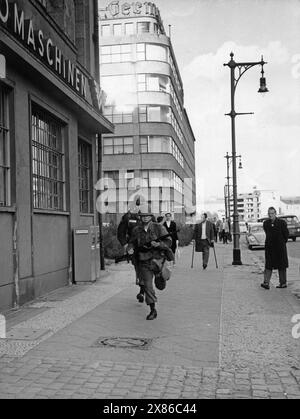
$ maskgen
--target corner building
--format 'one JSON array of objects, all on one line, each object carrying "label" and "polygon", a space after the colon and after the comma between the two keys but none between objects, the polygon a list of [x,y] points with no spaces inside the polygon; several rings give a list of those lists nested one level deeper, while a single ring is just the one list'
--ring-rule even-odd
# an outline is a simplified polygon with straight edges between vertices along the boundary
[{"label": "corner building", "polygon": [[195,205],[195,167],[194,148],[195,138],[184,105],[184,95],[182,82],[171,43],[170,37],[166,35],[159,11],[153,3],[147,2],[124,3],[117,1],[109,3],[100,0],[100,63],[101,85],[107,95],[104,114],[115,126],[114,135],[103,135],[103,155],[104,180],[108,188],[113,180],[117,188],[116,203],[109,201],[106,210],[106,220],[117,220],[127,209],[126,195],[122,195],[123,188],[128,188],[127,200],[141,187],[148,201],[150,209],[157,215],[171,212],[176,220],[185,221],[187,201],[189,209]]},{"label": "corner building", "polygon": [[72,232],[74,227],[95,225],[96,221],[94,185],[97,179],[96,134],[113,132],[113,125],[102,115],[102,94],[99,83],[99,28],[97,15],[98,9],[97,1],[85,0],[0,0],[0,54],[5,57],[6,65],[4,77],[0,79],[0,294],[0,309],[4,310],[22,304],[56,288],[66,285],[72,281]]}]

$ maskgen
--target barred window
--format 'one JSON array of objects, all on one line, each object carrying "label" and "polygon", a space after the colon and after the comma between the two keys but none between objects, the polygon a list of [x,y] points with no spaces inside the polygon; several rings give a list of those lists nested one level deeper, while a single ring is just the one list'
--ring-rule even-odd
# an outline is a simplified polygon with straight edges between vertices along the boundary
[{"label": "barred window", "polygon": [[63,134],[63,125],[48,113],[40,108],[33,106],[32,113],[32,165],[33,187],[33,208],[40,209],[65,211],[65,187],[64,172],[65,160]]},{"label": "barred window", "polygon": [[0,83],[0,206],[10,206],[10,174],[11,176],[10,167],[10,148],[9,135],[8,100],[8,94],[4,87]]},{"label": "barred window", "polygon": [[79,193],[80,213],[93,213],[93,181],[92,158],[92,146],[84,141],[79,140],[78,147],[79,176]]}]

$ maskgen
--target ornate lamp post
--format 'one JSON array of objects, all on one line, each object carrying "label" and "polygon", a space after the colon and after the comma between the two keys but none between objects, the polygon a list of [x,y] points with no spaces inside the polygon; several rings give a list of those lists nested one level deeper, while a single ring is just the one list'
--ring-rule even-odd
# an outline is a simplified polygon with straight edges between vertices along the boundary
[{"label": "ornate lamp post", "polygon": [[[259,64],[262,68],[261,73],[259,93],[264,93],[268,92],[266,85],[266,80],[264,76],[263,66],[268,63],[266,63],[261,56],[261,61],[257,62],[235,62],[233,58],[234,55],[232,51],[230,55],[231,59],[227,64],[223,64],[230,68],[231,78],[231,112],[226,115],[231,117],[232,148],[232,168],[233,190],[233,260],[232,265],[242,265],[239,239],[239,233],[238,222],[239,217],[237,207],[237,187],[236,164],[236,147],[235,124],[235,119],[237,115],[253,114],[253,112],[241,113],[235,112],[235,93],[238,82],[244,73],[249,69]],[[238,74],[236,79],[235,70],[238,67]]]}]

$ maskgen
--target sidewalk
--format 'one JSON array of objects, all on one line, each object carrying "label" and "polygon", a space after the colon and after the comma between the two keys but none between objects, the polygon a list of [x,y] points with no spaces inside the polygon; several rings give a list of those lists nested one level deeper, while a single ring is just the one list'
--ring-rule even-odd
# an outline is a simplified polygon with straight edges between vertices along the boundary
[{"label": "sidewalk", "polygon": [[201,267],[200,254],[195,254],[194,270],[190,268],[192,247],[182,250],[181,257],[165,290],[158,292],[158,318],[153,321],[145,321],[148,310],[145,304],[139,304],[135,298],[137,292],[132,267],[126,264],[109,266],[109,275],[96,284],[72,287],[57,291],[23,308],[18,312],[8,317],[8,339],[0,339],[0,398],[9,398],[230,398],[300,398],[300,339],[294,339],[291,334],[293,314],[300,313],[300,302],[289,290],[264,290],[259,287],[263,277],[256,256],[245,248],[242,252],[243,266],[232,266],[232,246],[217,244],[216,249],[220,269],[215,268],[213,252],[206,272]]}]

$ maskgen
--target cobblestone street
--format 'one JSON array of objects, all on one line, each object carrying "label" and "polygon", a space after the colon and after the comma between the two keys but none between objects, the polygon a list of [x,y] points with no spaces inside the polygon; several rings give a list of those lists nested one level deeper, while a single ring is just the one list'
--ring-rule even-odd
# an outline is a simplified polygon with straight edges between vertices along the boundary
[{"label": "cobblestone street", "polygon": [[[210,258],[208,269],[203,272],[199,254],[195,254],[195,267],[190,269],[192,246],[184,249],[166,289],[158,294],[158,319],[146,322],[147,308],[137,302],[132,267],[126,264],[108,266],[108,274],[92,285],[74,286],[58,290],[15,311],[7,313],[7,339],[0,339],[0,398],[40,398],[157,399],[206,398],[210,399],[237,398],[300,398],[300,340],[292,337],[292,316],[300,312],[300,303],[295,290],[299,289],[299,267],[294,260],[289,273],[289,289],[279,290],[272,286],[269,291],[261,289],[262,274],[261,253],[242,248],[243,266],[232,266],[232,246],[217,244],[216,249],[220,269],[215,268],[213,253]],[[272,282],[276,285],[276,275]]]}]

